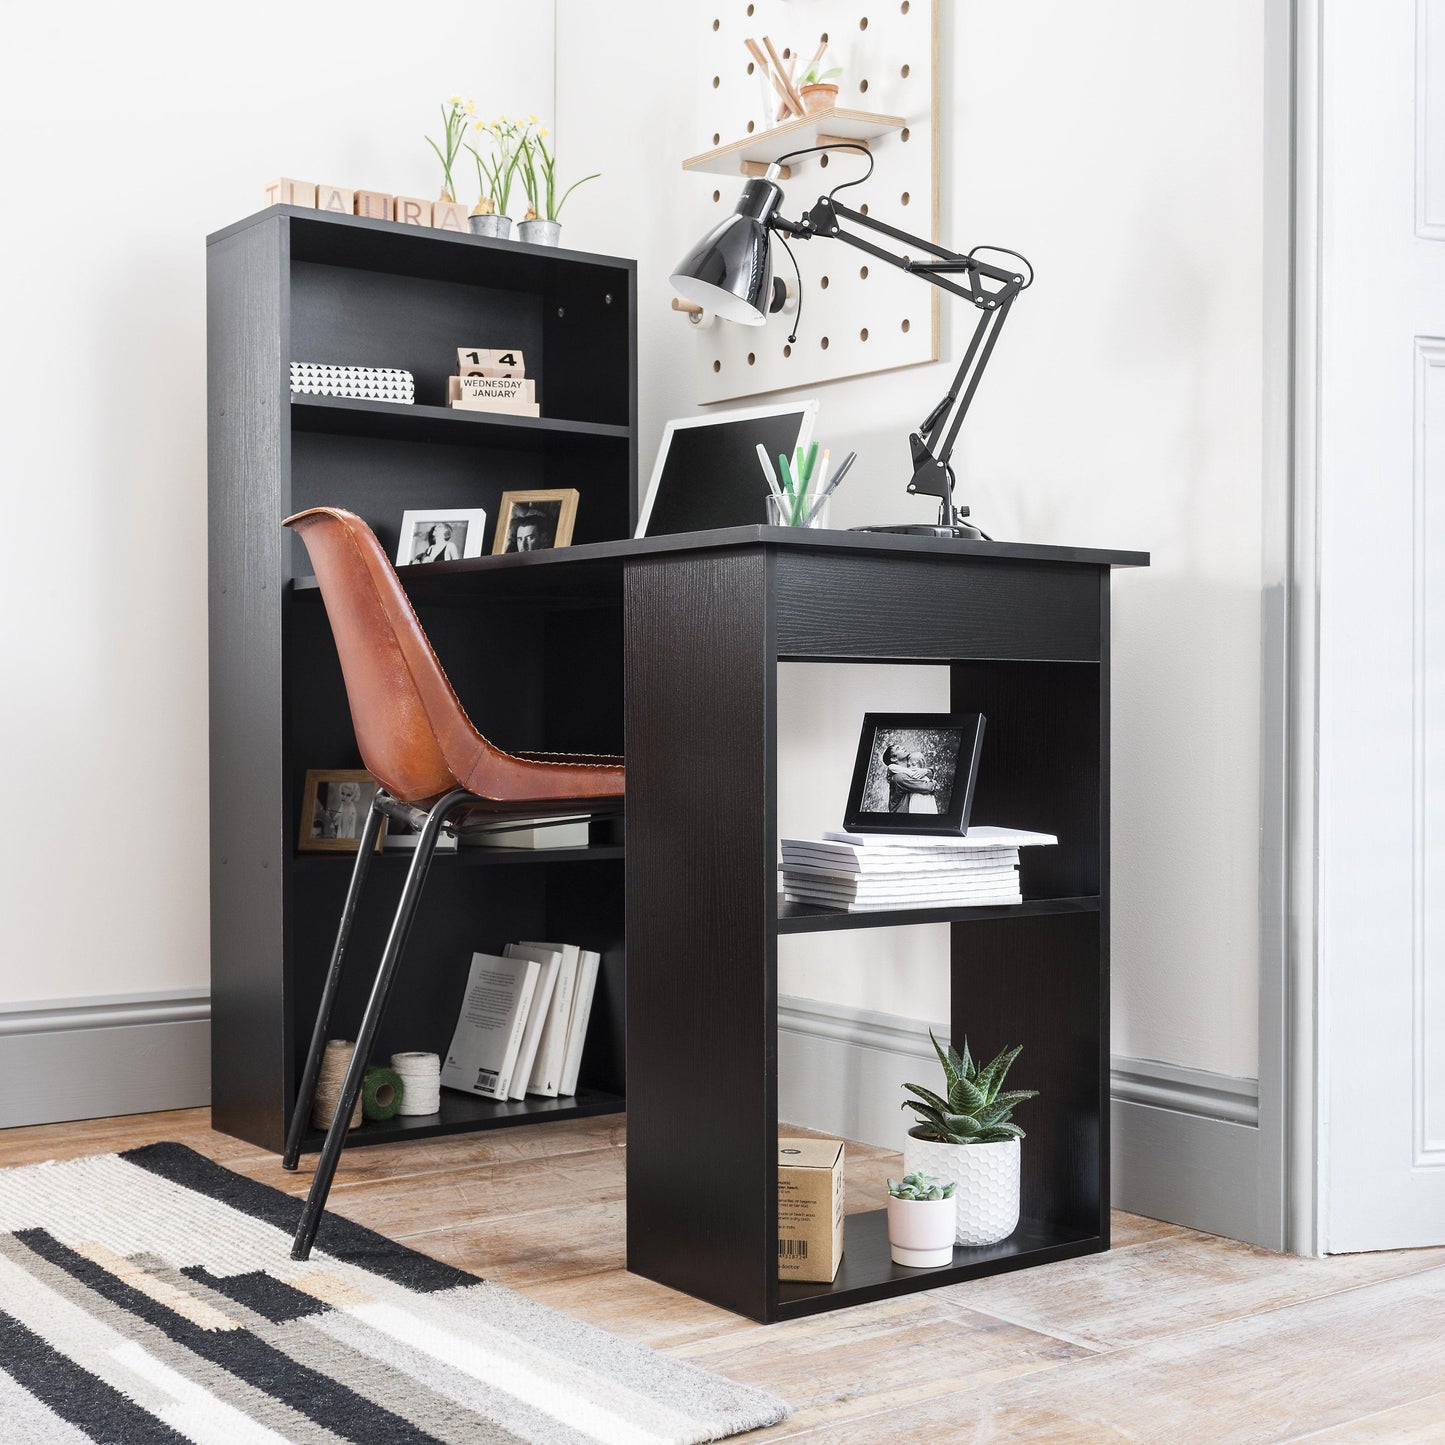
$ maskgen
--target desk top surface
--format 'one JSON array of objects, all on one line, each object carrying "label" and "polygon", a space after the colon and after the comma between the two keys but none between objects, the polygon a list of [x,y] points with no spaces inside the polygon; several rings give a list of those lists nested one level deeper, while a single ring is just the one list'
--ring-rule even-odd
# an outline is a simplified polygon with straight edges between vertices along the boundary
[{"label": "desk top surface", "polygon": [[[1055,562],[1065,564],[1122,567],[1149,566],[1148,552],[995,541],[963,540],[878,533],[756,525],[577,545],[565,548],[489,556],[427,565],[428,577],[526,568],[593,563],[620,563],[673,554],[742,548],[761,545],[788,551],[841,554],[867,553],[876,555]],[[401,568],[404,579],[410,569]]]}]

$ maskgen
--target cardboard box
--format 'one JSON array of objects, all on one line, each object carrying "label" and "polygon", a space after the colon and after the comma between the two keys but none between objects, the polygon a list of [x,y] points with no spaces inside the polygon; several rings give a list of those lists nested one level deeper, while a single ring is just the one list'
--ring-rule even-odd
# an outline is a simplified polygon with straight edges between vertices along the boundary
[{"label": "cardboard box", "polygon": [[778,1278],[785,1281],[832,1282],[836,1276],[844,1249],[844,1147],[842,1141],[814,1138],[780,1138],[778,1142]]}]

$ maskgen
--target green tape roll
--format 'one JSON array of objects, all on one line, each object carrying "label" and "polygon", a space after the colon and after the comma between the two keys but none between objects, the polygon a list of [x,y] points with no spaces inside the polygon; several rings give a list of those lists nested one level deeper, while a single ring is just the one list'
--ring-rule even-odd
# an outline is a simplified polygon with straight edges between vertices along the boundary
[{"label": "green tape roll", "polygon": [[400,1075],[390,1067],[379,1066],[366,1069],[361,1092],[361,1103],[365,1120],[379,1122],[390,1120],[397,1114],[401,1104],[404,1086]]}]

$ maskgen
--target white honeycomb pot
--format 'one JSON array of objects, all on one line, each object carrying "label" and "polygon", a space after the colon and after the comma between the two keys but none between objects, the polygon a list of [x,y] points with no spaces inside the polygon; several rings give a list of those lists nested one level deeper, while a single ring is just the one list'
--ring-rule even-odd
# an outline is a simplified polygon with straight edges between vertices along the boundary
[{"label": "white honeycomb pot", "polygon": [[910,1131],[904,1146],[904,1173],[926,1173],[945,1183],[955,1182],[957,1205],[955,1235],[957,1244],[974,1246],[995,1243],[1012,1234],[1019,1222],[1021,1145],[1018,1139],[990,1143],[957,1145],[919,1139]]}]

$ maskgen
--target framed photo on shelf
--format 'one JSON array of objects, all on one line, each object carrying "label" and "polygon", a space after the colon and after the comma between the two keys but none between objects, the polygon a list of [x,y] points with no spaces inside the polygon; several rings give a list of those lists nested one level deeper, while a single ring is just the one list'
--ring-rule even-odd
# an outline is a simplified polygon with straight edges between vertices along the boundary
[{"label": "framed photo on shelf", "polygon": [[[298,851],[356,853],[366,817],[378,785],[374,777],[362,769],[328,770],[307,770],[300,816]],[[380,853],[386,826],[384,818],[374,851]]]},{"label": "framed photo on shelf", "polygon": [[396,566],[424,564],[482,556],[487,512],[481,508],[408,510],[404,512],[400,529]]},{"label": "framed photo on shelf", "polygon": [[864,718],[852,782],[845,811],[844,829],[853,832],[932,834],[960,836],[967,834],[985,724],[982,714],[868,713]]},{"label": "framed photo on shelf", "polygon": [[575,488],[508,492],[502,494],[493,548],[493,555],[570,546],[580,494]]}]

